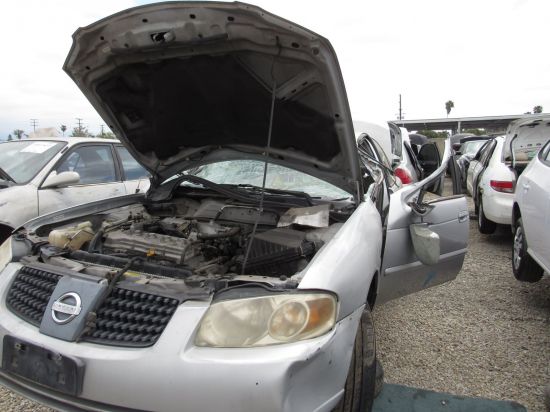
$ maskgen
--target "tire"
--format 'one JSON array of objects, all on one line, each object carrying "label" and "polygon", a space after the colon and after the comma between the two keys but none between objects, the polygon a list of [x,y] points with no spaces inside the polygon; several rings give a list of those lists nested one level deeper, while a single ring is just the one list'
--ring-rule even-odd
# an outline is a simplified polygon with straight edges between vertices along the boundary
[{"label": "tire", "polygon": [[365,308],[360,321],[355,340],[354,348],[350,365],[342,399],[333,412],[371,412],[375,394],[376,372],[377,367],[376,356],[376,347],[374,325],[371,313],[369,309]]},{"label": "tire", "polygon": [[377,398],[379,394],[380,394],[383,388],[384,380],[384,370],[381,362],[377,358],[376,363],[376,372],[375,385],[374,398]]},{"label": "tire", "polygon": [[479,195],[478,210],[478,228],[480,233],[485,234],[492,234],[495,232],[497,224],[494,222],[486,218],[483,207],[481,194]]},{"label": "tire", "polygon": [[544,271],[531,256],[527,253],[527,243],[521,217],[516,222],[514,236],[513,247],[512,266],[514,275],[517,280],[525,282],[537,282],[542,278]]}]

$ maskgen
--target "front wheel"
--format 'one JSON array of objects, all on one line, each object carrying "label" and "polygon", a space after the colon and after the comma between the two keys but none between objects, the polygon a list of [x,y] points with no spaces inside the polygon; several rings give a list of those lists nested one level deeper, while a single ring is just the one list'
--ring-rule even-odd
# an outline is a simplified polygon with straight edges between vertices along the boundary
[{"label": "front wheel", "polygon": [[481,195],[479,195],[478,214],[478,228],[481,234],[493,234],[496,229],[496,223],[490,220],[485,216],[483,206]]},{"label": "front wheel", "polygon": [[542,278],[544,271],[531,256],[527,253],[527,243],[521,217],[516,221],[513,246],[513,252],[512,263],[514,276],[518,280],[526,282],[537,282]]},{"label": "front wheel", "polygon": [[355,340],[354,348],[342,399],[333,412],[371,412],[375,394],[376,372],[377,368],[376,355],[376,347],[374,325],[372,315],[369,309],[365,308],[361,318]]}]

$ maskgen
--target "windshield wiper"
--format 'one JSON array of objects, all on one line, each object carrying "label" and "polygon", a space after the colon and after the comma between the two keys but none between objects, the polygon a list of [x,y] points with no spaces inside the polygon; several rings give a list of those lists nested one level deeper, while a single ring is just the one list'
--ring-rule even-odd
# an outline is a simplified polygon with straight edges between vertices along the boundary
[{"label": "windshield wiper", "polygon": [[9,181],[13,183],[16,183],[14,179],[8,174],[0,167],[0,178],[4,180]]},{"label": "windshield wiper", "polygon": [[[147,197],[153,201],[164,201],[170,199],[175,189],[183,182],[189,182],[217,192],[229,198],[249,203],[257,201],[257,199],[245,191],[227,187],[210,181],[197,176],[185,174],[182,174],[177,177],[161,185],[154,188],[148,192]],[[298,207],[302,207],[305,205],[297,202],[279,202],[271,200],[267,200],[263,203],[268,206],[272,206],[287,207],[291,206]]]},{"label": "windshield wiper", "polygon": [[257,186],[249,184],[225,184],[221,186],[235,187],[239,189],[243,189],[247,191],[256,193],[260,194],[262,191],[266,193],[277,195],[289,196],[297,198],[302,198],[306,200],[309,206],[313,206],[315,204],[312,197],[308,193],[299,191],[288,190],[268,188],[264,188]]}]

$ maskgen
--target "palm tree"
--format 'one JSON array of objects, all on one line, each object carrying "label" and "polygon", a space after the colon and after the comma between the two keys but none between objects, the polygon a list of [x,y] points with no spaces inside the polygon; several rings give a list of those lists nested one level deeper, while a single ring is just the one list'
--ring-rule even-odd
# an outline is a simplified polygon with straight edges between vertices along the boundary
[{"label": "palm tree", "polygon": [[448,117],[451,111],[454,107],[454,102],[451,100],[450,100],[445,103],[446,113],[447,111],[447,117]]},{"label": "palm tree", "polygon": [[543,106],[539,105],[535,105],[537,106],[534,106],[533,111],[534,114],[538,114],[543,112]]},{"label": "palm tree", "polygon": [[67,129],[67,126],[66,125],[62,125],[61,124],[60,129],[62,132],[63,136],[64,136]]}]

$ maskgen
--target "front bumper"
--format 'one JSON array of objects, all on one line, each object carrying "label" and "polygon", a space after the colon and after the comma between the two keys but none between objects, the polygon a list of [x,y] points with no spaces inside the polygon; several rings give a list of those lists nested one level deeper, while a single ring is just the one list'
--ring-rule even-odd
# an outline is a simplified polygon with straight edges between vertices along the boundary
[{"label": "front bumper", "polygon": [[332,331],[321,337],[297,343],[258,348],[200,348],[193,345],[196,327],[209,305],[203,302],[186,302],[179,307],[155,346],[139,349],[103,346],[95,344],[66,342],[41,334],[37,328],[17,317],[6,308],[5,301],[8,287],[19,265],[11,263],[0,275],[0,340],[9,335],[85,361],[85,370],[82,394],[78,397],[71,397],[5,373],[0,373],[0,382],[25,396],[61,410],[124,411],[132,410],[161,411],[214,411],[328,411],[335,407],[343,392],[357,327],[363,307],[338,323]]}]

